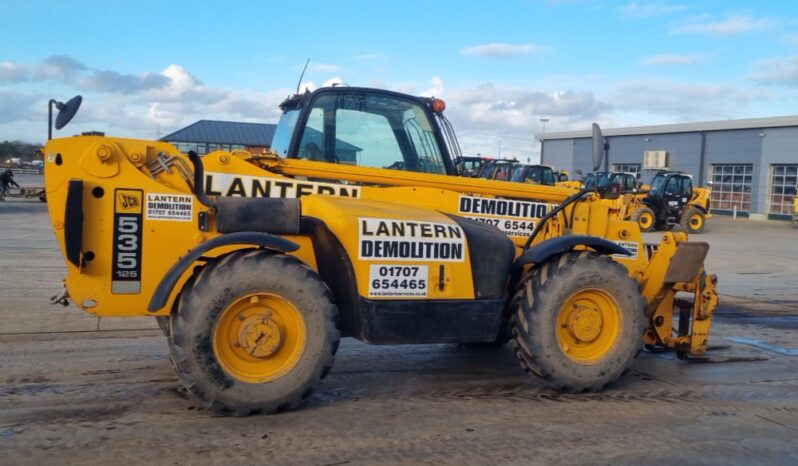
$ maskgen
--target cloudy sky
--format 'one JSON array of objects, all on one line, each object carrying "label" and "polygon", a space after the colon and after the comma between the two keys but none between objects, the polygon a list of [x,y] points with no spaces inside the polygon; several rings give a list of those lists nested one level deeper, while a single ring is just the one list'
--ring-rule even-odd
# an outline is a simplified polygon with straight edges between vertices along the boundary
[{"label": "cloudy sky", "polygon": [[533,134],[542,130],[541,118],[548,118],[546,132],[588,128],[593,120],[607,127],[798,114],[798,1],[647,1],[537,0],[490,2],[390,2],[367,1],[283,2],[189,1],[151,2],[0,0],[0,138],[40,142],[46,138],[46,103],[51,96],[63,101],[80,92],[84,97],[83,108],[64,134],[94,129],[121,136],[156,138],[202,118],[275,123],[279,116],[278,103],[294,90],[306,57],[312,60],[302,86],[312,88],[335,82],[380,87],[444,98],[465,152],[536,157],[538,150]]}]

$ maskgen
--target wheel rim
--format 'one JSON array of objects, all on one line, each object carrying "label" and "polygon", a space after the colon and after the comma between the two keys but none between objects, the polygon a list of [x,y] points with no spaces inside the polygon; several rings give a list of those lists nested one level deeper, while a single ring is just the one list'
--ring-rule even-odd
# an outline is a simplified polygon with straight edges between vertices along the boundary
[{"label": "wheel rim", "polygon": [[304,349],[307,337],[305,322],[298,310],[292,303],[276,295],[268,293],[254,293],[236,300],[223,311],[216,324],[213,337],[215,355],[223,369],[230,375],[242,381],[250,383],[261,383],[274,380],[286,374],[296,365]]},{"label": "wheel rim", "polygon": [[615,347],[618,343],[622,321],[622,314],[616,300],[604,290],[594,289],[581,290],[570,296],[560,310],[557,319],[557,338],[560,348],[566,356],[577,363],[592,364],[606,357]]},{"label": "wheel rim", "polygon": [[646,212],[643,212],[639,217],[639,225],[643,228],[649,228],[653,223],[653,217],[650,213]]},{"label": "wheel rim", "polygon": [[701,228],[704,220],[700,213],[695,213],[691,215],[690,220],[689,222],[692,229],[696,230]]}]

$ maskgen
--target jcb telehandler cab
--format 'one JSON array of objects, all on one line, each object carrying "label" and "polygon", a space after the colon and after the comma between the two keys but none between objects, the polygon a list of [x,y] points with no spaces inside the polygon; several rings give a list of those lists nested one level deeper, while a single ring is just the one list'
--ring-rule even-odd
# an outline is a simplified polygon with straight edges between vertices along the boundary
[{"label": "jcb telehandler cab", "polygon": [[706,189],[693,187],[692,180],[689,176],[675,172],[660,172],[655,175],[647,193],[641,193],[638,206],[631,211],[631,219],[638,223],[642,231],[652,231],[656,229],[667,229],[676,224],[680,224],[684,230],[690,233],[699,233],[704,230],[706,219],[711,217],[709,210],[709,195]]},{"label": "jcb telehandler cab", "polygon": [[631,173],[617,172],[595,172],[587,175],[583,183],[585,188],[592,188],[601,191],[606,191],[616,185],[618,186],[618,192],[622,194],[637,192],[638,185],[637,180],[635,175]]},{"label": "jcb telehandler cab", "polygon": [[497,160],[486,163],[481,169],[478,176],[483,179],[502,181],[510,181],[514,169],[518,166],[518,162],[513,160]]},{"label": "jcb telehandler cab", "polygon": [[[500,344],[510,341],[521,367],[555,389],[573,392],[600,390],[628,371],[643,345],[676,351],[685,357],[702,355],[707,348],[712,315],[717,306],[716,279],[703,270],[708,244],[688,241],[685,234],[665,233],[659,245],[644,245],[637,223],[623,220],[592,191],[460,177],[452,162],[460,153],[453,132],[443,115],[443,101],[363,88],[324,88],[286,100],[272,147],[274,153],[254,154],[244,151],[182,154],[169,143],[91,135],[50,140],[47,145],[45,177],[50,218],[67,267],[64,292],[53,299],[98,316],[154,316],[162,324],[179,380],[202,404],[222,413],[240,415],[289,409],[307,398],[330,370],[341,336],[378,344],[450,342]],[[76,110],[67,103],[56,121],[63,123]]]},{"label": "jcb telehandler cab", "polygon": [[549,186],[554,186],[556,181],[555,174],[551,167],[542,165],[517,165],[512,171],[510,178],[512,182],[530,183]]}]

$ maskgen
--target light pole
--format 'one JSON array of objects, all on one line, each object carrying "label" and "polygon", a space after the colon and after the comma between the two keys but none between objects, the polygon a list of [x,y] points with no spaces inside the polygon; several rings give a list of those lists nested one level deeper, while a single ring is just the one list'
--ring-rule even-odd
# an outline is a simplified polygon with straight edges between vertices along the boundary
[{"label": "light pole", "polygon": [[[547,117],[543,117],[538,120],[542,123],[543,130],[542,128],[542,133],[546,133],[546,124],[549,120],[549,118]],[[540,141],[541,145],[540,156],[540,160],[542,164],[543,157],[542,159],[543,151],[543,140],[541,137]]]},{"label": "light pole", "polygon": [[550,119],[546,117],[542,118],[540,118],[539,121],[541,121],[543,126],[543,128],[542,132],[545,133],[546,131],[546,124]]}]

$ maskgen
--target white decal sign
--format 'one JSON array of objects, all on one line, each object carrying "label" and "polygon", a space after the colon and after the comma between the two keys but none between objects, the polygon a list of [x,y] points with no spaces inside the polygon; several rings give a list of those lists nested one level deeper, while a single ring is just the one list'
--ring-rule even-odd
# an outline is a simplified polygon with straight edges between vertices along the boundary
[{"label": "white decal sign", "polygon": [[400,265],[370,265],[369,290],[369,297],[426,297],[428,294],[428,266],[424,265],[414,265],[410,266]]},{"label": "white decal sign", "polygon": [[192,221],[193,205],[193,196],[189,195],[185,195],[161,193],[148,193],[145,212],[147,220]]},{"label": "white decal sign", "polygon": [[465,260],[465,236],[463,231],[458,225],[434,222],[412,221],[360,217],[359,222],[359,259],[364,260],[430,261],[461,262]]},{"label": "white decal sign", "polygon": [[622,259],[637,260],[639,252],[639,247],[638,243],[630,241],[614,241],[615,243],[631,252],[631,255],[629,256],[621,254],[615,254],[612,256]]},{"label": "white decal sign", "polygon": [[288,178],[264,177],[207,172],[205,178],[205,190],[208,195],[235,197],[299,198],[305,195],[316,194],[321,194],[345,197],[360,197],[360,187],[351,185],[306,181]]},{"label": "white decal sign", "polygon": [[537,202],[481,197],[462,195],[459,200],[459,212],[468,218],[495,226],[506,235],[525,237],[530,235],[536,225],[536,221],[545,216],[552,208],[551,204]]}]

